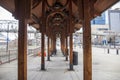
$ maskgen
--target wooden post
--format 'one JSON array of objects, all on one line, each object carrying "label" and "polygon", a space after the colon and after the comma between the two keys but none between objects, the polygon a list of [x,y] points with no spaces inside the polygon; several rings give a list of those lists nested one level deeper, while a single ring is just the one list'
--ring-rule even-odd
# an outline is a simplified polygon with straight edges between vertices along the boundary
[{"label": "wooden post", "polygon": [[[29,0],[14,0],[15,2],[15,13],[14,14],[15,18],[19,20],[19,24],[18,39],[18,80],[27,80],[27,19],[31,18],[30,17],[31,7],[31,1]],[[22,8],[21,6],[22,4]]]},{"label": "wooden post", "polygon": [[55,56],[56,54],[56,35],[55,37]]},{"label": "wooden post", "polygon": [[47,57],[48,55],[47,60],[50,61],[50,49],[49,40],[49,36],[48,38],[48,53]]},{"label": "wooden post", "polygon": [[70,37],[70,70],[73,70],[73,36],[71,32]]},{"label": "wooden post", "polygon": [[70,30],[70,70],[73,70],[73,35],[72,35],[74,28],[73,30],[72,21],[72,0],[70,0],[69,5],[69,11],[70,15],[69,18],[69,22],[70,26],[69,24]]},{"label": "wooden post", "polygon": [[44,37],[44,33],[41,33],[41,70],[45,70],[45,61],[44,58],[45,60],[44,56],[45,58],[44,53],[44,42],[45,38]]},{"label": "wooden post", "polygon": [[63,50],[65,56],[66,54],[66,43],[65,42],[66,40],[64,35],[63,40]]},{"label": "wooden post", "polygon": [[63,55],[63,38],[61,34],[61,49]]},{"label": "wooden post", "polygon": [[61,49],[64,56],[65,56],[65,37],[63,33],[61,36]]},{"label": "wooden post", "polygon": [[49,53],[51,57],[51,43],[52,45],[51,40],[51,36],[49,39]]},{"label": "wooden post", "polygon": [[91,42],[91,30],[90,17],[91,17],[89,13],[90,13],[90,8],[89,3],[90,5],[89,0],[83,0],[83,4],[84,8],[83,13],[83,56],[84,68],[83,66],[84,70],[84,80],[92,80],[92,57]]},{"label": "wooden post", "polygon": [[53,38],[53,51],[55,51],[55,44],[56,46],[55,41],[55,35]]},{"label": "wooden post", "polygon": [[27,80],[27,24],[25,19],[23,18],[24,19],[20,19],[19,22],[19,27],[18,40],[18,80]]},{"label": "wooden post", "polygon": [[66,35],[66,61],[68,61],[68,39]]},{"label": "wooden post", "polygon": [[53,38],[51,36],[51,56],[53,53]]},{"label": "wooden post", "polygon": [[45,70],[45,58],[44,53],[45,51],[44,52],[45,44],[45,36],[44,36],[46,24],[45,10],[45,1],[47,0],[43,0],[42,3],[42,22],[41,35],[41,70]]}]

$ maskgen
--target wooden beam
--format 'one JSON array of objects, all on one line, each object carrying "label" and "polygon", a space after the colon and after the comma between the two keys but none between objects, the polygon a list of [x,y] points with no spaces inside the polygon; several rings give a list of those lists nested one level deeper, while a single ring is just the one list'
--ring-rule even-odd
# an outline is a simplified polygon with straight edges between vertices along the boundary
[{"label": "wooden beam", "polygon": [[95,11],[94,4],[95,4],[97,0],[91,0],[90,3],[90,12],[91,20],[96,17],[95,15]]},{"label": "wooden beam", "polygon": [[95,4],[94,5],[95,10],[99,13],[102,13],[103,12],[112,6],[116,3],[120,1],[120,0],[103,0],[105,1],[101,0],[97,0]]},{"label": "wooden beam", "polygon": [[90,21],[91,15],[89,14],[90,12],[90,7],[89,0],[83,0],[83,6],[84,4],[83,8],[84,6],[83,15],[83,19],[84,17],[83,22],[83,60],[84,64],[83,62],[84,66],[84,68],[83,66],[84,70],[83,73],[84,71],[84,80],[92,80],[92,57],[91,42],[91,26]]},{"label": "wooden beam", "polygon": [[19,22],[19,27],[18,40],[18,80],[27,80],[27,24],[25,19],[23,18],[24,19],[20,19]]},{"label": "wooden beam", "polygon": [[33,0],[33,2],[32,9],[36,8],[41,2],[43,0]]},{"label": "wooden beam", "polygon": [[77,0],[76,2],[78,3],[76,3],[78,7],[79,17],[79,18],[83,20],[83,13],[82,15],[83,11],[83,0]]},{"label": "wooden beam", "polygon": [[11,1],[7,0],[0,0],[0,6],[1,6],[5,9],[11,13],[13,13],[15,9],[14,2],[14,0]]}]

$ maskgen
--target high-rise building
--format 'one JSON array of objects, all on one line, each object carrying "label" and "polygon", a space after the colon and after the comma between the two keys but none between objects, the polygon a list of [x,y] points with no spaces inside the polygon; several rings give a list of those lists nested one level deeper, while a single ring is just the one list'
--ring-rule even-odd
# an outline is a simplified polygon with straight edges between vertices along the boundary
[{"label": "high-rise building", "polygon": [[102,13],[101,16],[99,16],[92,20],[91,23],[93,25],[105,25],[105,15],[106,17],[105,13]]}]

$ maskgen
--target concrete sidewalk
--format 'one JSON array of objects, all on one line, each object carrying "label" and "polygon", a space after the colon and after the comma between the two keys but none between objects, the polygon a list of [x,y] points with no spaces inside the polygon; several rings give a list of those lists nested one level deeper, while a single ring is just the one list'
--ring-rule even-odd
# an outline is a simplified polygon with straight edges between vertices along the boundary
[{"label": "concrete sidewalk", "polygon": [[[41,71],[40,68],[40,64],[41,60],[40,57],[28,56],[28,80],[83,80],[83,55],[82,48],[77,47],[73,49],[77,51],[78,51],[79,58],[78,65],[74,66],[74,71],[68,71],[69,67],[69,61],[65,61],[65,57],[63,57],[62,53],[59,51],[58,51],[56,56],[51,57],[51,61],[47,61],[47,58],[46,61],[46,71]],[[93,47],[92,49],[93,55],[92,53],[93,63],[93,79],[91,80],[120,80],[120,55],[118,55],[114,54],[114,50],[111,50],[110,54],[107,54],[107,49],[101,48],[97,48]],[[17,61],[13,61],[13,62],[2,65],[0,65],[0,80],[17,80]]]}]

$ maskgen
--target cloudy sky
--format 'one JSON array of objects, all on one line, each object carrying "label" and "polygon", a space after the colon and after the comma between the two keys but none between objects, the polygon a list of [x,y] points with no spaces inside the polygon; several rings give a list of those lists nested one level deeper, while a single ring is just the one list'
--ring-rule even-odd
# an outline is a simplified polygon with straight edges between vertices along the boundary
[{"label": "cloudy sky", "polygon": [[120,8],[120,1],[117,3],[112,7],[111,8],[111,9]]},{"label": "cloudy sky", "polygon": [[4,9],[0,6],[0,20],[15,20],[13,16],[12,18],[12,14],[6,10]]}]

